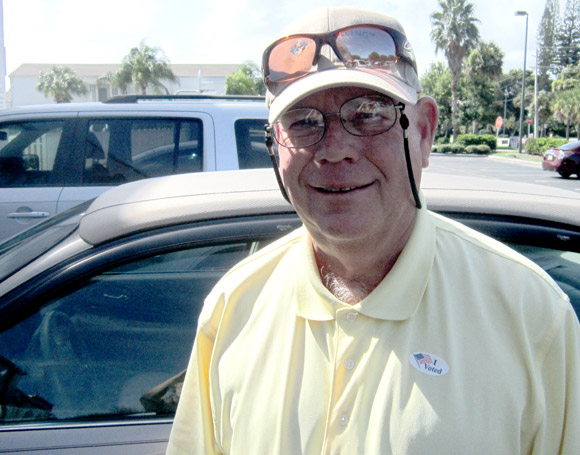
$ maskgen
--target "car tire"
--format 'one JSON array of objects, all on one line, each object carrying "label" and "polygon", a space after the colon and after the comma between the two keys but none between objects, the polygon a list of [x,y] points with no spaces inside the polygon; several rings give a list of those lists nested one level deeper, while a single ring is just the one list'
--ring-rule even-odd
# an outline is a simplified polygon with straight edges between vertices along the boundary
[{"label": "car tire", "polygon": [[560,176],[565,179],[568,179],[570,177],[571,173],[568,171],[559,171]]}]

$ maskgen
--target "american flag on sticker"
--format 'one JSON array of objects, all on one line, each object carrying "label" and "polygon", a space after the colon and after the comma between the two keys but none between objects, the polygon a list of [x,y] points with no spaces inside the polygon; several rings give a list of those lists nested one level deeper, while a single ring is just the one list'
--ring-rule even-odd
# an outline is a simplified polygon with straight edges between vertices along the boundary
[{"label": "american flag on sticker", "polygon": [[433,363],[432,358],[427,354],[416,353],[414,356],[416,360],[419,365],[425,364],[429,364]]}]

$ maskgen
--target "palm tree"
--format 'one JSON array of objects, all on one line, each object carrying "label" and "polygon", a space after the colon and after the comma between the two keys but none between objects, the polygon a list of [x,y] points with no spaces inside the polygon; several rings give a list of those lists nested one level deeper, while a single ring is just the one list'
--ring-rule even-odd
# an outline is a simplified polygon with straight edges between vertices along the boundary
[{"label": "palm tree", "polygon": [[149,86],[152,86],[155,92],[164,92],[168,95],[169,91],[162,83],[161,80],[167,80],[171,82],[177,82],[177,78],[172,71],[169,65],[169,61],[160,49],[146,45],[143,39],[138,46],[131,49],[128,55],[123,58],[121,67],[118,72],[114,75],[114,81],[119,87],[123,93],[127,93],[128,86],[132,84],[139,89],[141,94],[145,95]]},{"label": "palm tree", "polygon": [[56,103],[67,103],[72,101],[74,95],[83,95],[89,92],[83,80],[79,78],[71,68],[63,66],[54,66],[51,71],[46,73],[42,72],[39,73],[38,82],[36,89],[41,92],[47,97],[51,97]]},{"label": "palm tree", "polygon": [[[566,139],[568,140],[570,136],[570,127],[572,123],[580,123],[580,88],[575,88],[563,91],[556,92],[556,96],[553,104],[553,108],[556,118],[564,123],[566,127]],[[577,126],[577,131],[580,127],[580,126]]]},{"label": "palm tree", "polygon": [[436,47],[436,51],[443,51],[447,59],[452,78],[451,82],[452,100],[451,112],[452,116],[452,125],[454,138],[457,138],[459,132],[458,111],[458,83],[464,60],[471,50],[475,48],[479,41],[479,32],[475,23],[480,21],[473,17],[474,5],[464,0],[438,0],[441,11],[437,11],[431,14],[432,27],[431,38]]}]

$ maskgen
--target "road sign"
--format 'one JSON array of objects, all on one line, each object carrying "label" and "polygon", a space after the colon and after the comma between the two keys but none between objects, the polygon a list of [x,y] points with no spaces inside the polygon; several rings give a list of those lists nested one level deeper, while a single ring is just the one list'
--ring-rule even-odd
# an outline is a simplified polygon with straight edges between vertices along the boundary
[{"label": "road sign", "polygon": [[527,117],[529,118],[526,118],[526,122],[529,126],[530,125],[533,123],[533,119],[531,117]]},{"label": "road sign", "polygon": [[495,125],[496,129],[500,129],[503,123],[503,120],[501,116],[496,118]]}]

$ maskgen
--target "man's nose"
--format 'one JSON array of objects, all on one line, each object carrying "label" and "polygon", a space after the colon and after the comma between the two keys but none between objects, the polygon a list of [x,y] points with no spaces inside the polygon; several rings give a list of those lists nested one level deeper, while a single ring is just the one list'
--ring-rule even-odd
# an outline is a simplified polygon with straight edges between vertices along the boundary
[{"label": "man's nose", "polygon": [[325,134],[321,141],[314,146],[316,149],[314,156],[315,161],[322,162],[339,162],[343,160],[354,161],[358,160],[361,155],[361,149],[360,138],[349,133],[342,124],[339,113],[326,115],[326,129]]}]

